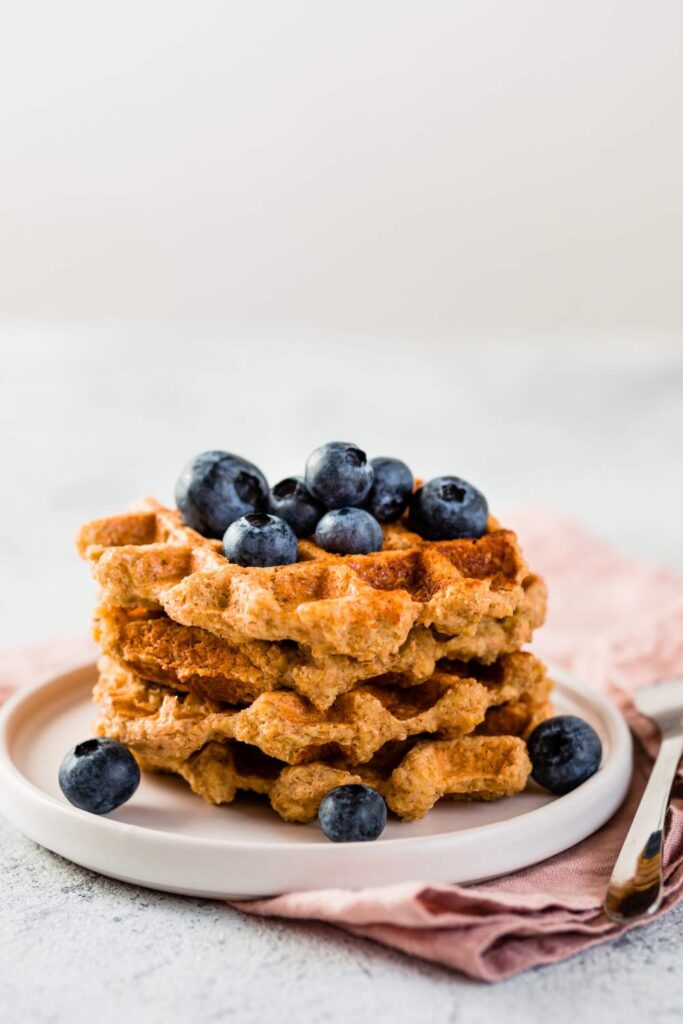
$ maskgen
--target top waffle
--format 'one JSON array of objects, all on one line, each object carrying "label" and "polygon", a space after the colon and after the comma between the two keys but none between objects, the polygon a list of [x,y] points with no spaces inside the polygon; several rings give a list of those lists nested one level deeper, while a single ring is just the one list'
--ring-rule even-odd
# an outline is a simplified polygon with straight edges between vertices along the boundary
[{"label": "top waffle", "polygon": [[145,499],[125,513],[87,523],[78,533],[77,548],[89,562],[102,591],[102,603],[113,607],[161,610],[181,625],[199,627],[237,646],[254,641],[293,641],[309,648],[314,655],[340,654],[363,660],[394,655],[416,624],[446,637],[474,631],[482,620],[511,617],[525,599],[524,583],[529,574],[514,534],[491,519],[482,538],[428,542],[398,523],[384,527],[384,548],[375,554],[338,556],[327,553],[310,541],[299,541],[299,560],[293,564],[268,568],[246,568],[230,563],[222,553],[220,542],[207,539],[184,525],[178,512],[165,508],[152,499]]}]

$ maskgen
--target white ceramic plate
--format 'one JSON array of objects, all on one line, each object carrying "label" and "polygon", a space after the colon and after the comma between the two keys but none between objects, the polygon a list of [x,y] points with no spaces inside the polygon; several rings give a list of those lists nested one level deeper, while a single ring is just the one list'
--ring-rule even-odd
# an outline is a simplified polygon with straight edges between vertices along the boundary
[{"label": "white ceramic plate", "polygon": [[206,897],[254,897],[295,890],[362,887],[411,880],[469,882],[507,873],[547,858],[571,846],[596,830],[613,814],[625,796],[631,773],[631,740],[621,715],[606,698],[554,670],[557,710],[578,714],[591,722],[601,736],[605,755],[599,773],[564,798],[552,797],[531,785],[524,794],[494,803],[441,802],[423,820],[409,824],[391,820],[381,838],[373,843],[334,844],[326,840],[314,823],[305,826],[281,822],[263,798],[244,796],[230,806],[213,807],[191,793],[183,781],[169,777],[146,775],[131,801],[105,818],[74,809],[61,795],[56,778],[64,752],[90,735],[93,710],[89,697],[96,673],[92,664],[20,691],[10,699],[0,714],[0,810],[27,836],[51,850],[87,868],[115,878],[158,889]]}]

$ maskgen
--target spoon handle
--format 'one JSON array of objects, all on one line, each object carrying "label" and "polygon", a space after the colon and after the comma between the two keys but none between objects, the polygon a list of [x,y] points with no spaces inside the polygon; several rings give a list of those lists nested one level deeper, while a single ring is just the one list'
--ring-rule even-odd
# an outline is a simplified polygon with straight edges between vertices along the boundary
[{"label": "spoon handle", "polygon": [[654,913],[661,903],[663,892],[663,871],[662,858],[664,823],[672,786],[683,750],[683,735],[679,734],[664,738],[643,795],[613,870],[604,901],[604,910],[611,919],[618,922],[628,921]]}]

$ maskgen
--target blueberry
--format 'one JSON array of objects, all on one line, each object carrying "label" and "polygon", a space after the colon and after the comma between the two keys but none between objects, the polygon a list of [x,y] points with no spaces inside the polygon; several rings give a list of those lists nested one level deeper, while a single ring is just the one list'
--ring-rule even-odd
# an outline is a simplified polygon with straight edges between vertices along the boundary
[{"label": "blueberry", "polygon": [[76,807],[97,814],[107,814],[130,799],[140,783],[140,769],[129,749],[114,739],[95,737],[79,744],[66,754],[59,769],[59,785],[65,797]]},{"label": "blueberry", "polygon": [[413,490],[414,481],[412,473],[406,464],[395,458],[378,457],[371,460],[374,473],[374,481],[365,505],[380,523],[385,523],[398,519],[406,509]]},{"label": "blueberry", "polygon": [[374,471],[364,452],[353,444],[342,442],[331,442],[316,449],[309,457],[306,463],[305,476],[306,487],[313,496],[317,500],[327,509],[361,505],[367,496],[373,483]]},{"label": "blueberry", "polygon": [[329,511],[319,520],[314,537],[316,544],[326,551],[341,554],[365,554],[380,550],[383,542],[382,530],[379,524],[369,512],[356,508],[342,508]]},{"label": "blueberry", "polygon": [[440,476],[426,483],[415,492],[410,503],[409,527],[426,539],[435,541],[462,538],[479,538],[485,533],[488,516],[488,506],[485,497],[471,484],[455,476]]},{"label": "blueberry", "polygon": [[528,750],[532,765],[532,776],[537,783],[554,793],[562,795],[576,788],[597,772],[601,761],[602,751],[601,741],[592,726],[581,718],[571,715],[560,715],[544,721],[534,729],[528,741]]},{"label": "blueberry", "polygon": [[297,538],[289,524],[279,517],[265,513],[252,513],[238,519],[229,526],[223,539],[224,552],[231,562],[246,567],[258,566],[263,567],[290,564],[297,560]]},{"label": "blueberry", "polygon": [[248,513],[267,509],[268,493],[268,484],[262,472],[254,465],[241,457],[222,451],[208,451],[197,456],[185,466],[177,482],[175,492],[176,503],[186,525],[207,537],[220,538],[232,522]]},{"label": "blueberry", "polygon": [[283,480],[273,487],[270,496],[270,511],[286,521],[292,528],[298,537],[306,537],[312,534],[317,523],[323,514],[324,510],[320,504],[311,496],[305,485],[303,478],[294,476]]},{"label": "blueberry", "polygon": [[347,842],[370,841],[377,839],[384,830],[387,820],[387,809],[385,801],[378,791],[366,785],[360,784],[347,784],[335,788],[326,794],[319,807],[318,818],[321,829],[327,838],[334,842]]}]

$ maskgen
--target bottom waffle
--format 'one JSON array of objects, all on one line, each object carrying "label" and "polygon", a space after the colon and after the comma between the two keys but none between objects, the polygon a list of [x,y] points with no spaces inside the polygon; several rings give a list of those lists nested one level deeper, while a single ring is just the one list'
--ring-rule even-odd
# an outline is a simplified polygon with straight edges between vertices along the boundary
[{"label": "bottom waffle", "polygon": [[183,777],[195,792],[215,804],[230,803],[241,790],[267,795],[275,811],[285,820],[304,822],[314,819],[322,796],[340,784],[363,782],[381,791],[390,809],[406,821],[424,816],[438,799],[494,800],[523,791],[531,768],[524,738],[535,724],[552,713],[549,697],[551,684],[541,663],[530,654],[518,653],[502,657],[493,667],[449,662],[428,682],[411,688],[395,687],[388,678],[341,696],[328,712],[320,712],[298,695],[281,691],[264,694],[246,708],[228,707],[151,684],[112,659],[102,658],[95,696],[100,709],[96,733],[118,739],[128,745],[144,770],[173,772]]},{"label": "bottom waffle", "polygon": [[494,800],[521,792],[525,787],[531,768],[524,740],[514,736],[468,736],[459,739],[418,741],[413,746],[383,751],[367,765],[351,767],[335,762],[314,761],[304,765],[288,766],[263,754],[257,748],[234,741],[211,742],[187,759],[157,756],[150,759],[136,754],[142,769],[175,772],[187,781],[194,792],[215,804],[231,803],[239,791],[249,791],[267,795],[274,810],[286,821],[307,822],[315,819],[321,799],[333,788],[347,783],[366,783],[381,792],[389,808],[403,820],[422,818],[440,798],[475,800]]}]

